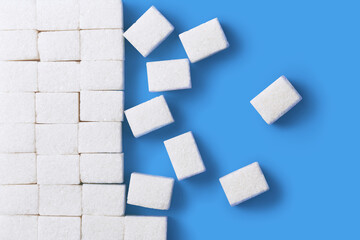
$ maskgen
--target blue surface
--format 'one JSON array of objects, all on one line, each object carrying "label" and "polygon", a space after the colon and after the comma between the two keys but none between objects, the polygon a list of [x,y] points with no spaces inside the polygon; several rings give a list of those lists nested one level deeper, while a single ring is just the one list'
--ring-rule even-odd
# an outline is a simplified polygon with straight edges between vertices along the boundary
[{"label": "blue surface", "polygon": [[[148,93],[145,61],[163,60],[187,57],[177,35],[217,16],[230,43],[230,48],[200,62],[191,65],[193,89],[163,93],[176,120],[173,124],[137,139],[133,138],[127,122],[124,126],[125,173],[127,184],[132,171],[174,177],[176,177],[162,141],[188,131],[192,130],[207,168],[207,173],[175,183],[172,205],[169,211],[152,210],[128,205],[125,213],[140,215],[169,215],[169,240],[238,239],[360,239],[359,226],[360,201],[359,186],[360,181],[359,138],[359,86],[360,27],[359,1],[280,1],[229,1],[183,0],[179,1],[159,0],[124,0],[125,28],[129,26],[153,4],[162,12],[175,27],[175,31],[154,51],[145,59],[128,43],[126,43],[126,109],[162,94]],[[250,100],[282,74],[286,75],[303,97],[300,103],[273,125],[268,126],[250,104]],[[270,191],[235,207],[230,207],[217,178],[255,161],[259,162],[270,185]]]}]

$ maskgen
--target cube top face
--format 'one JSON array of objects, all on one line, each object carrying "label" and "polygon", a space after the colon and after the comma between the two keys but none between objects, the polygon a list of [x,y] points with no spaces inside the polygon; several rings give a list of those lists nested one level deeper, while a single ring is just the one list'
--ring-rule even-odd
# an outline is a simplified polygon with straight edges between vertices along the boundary
[{"label": "cube top face", "polygon": [[231,173],[219,179],[223,189],[226,195],[231,206],[234,206],[243,202],[260,194],[269,190],[269,187],[258,163],[255,162]]},{"label": "cube top face", "polygon": [[38,63],[34,61],[23,61],[25,62],[18,61],[10,62],[0,62],[0,72],[2,73],[2,77],[0,79],[0,88],[4,92],[33,92],[37,91],[37,85],[38,71],[37,69]]},{"label": "cube top face", "polygon": [[81,221],[80,217],[56,217],[40,216],[38,219],[38,240],[50,240],[48,239],[55,240],[80,240],[81,236]]},{"label": "cube top face", "polygon": [[162,42],[171,34],[174,28],[170,22],[153,6],[152,6],[124,33],[124,37],[145,57],[146,57]]},{"label": "cube top face", "polygon": [[152,92],[170,91],[173,90],[187,89],[191,88],[191,83],[190,68],[188,59],[176,59],[178,60],[173,60],[150,62],[146,62],[147,70],[149,91]]},{"label": "cube top face", "polygon": [[26,153],[22,154],[0,154],[0,184],[33,184],[37,182],[36,159],[36,155],[33,153]]},{"label": "cube top face", "polygon": [[165,217],[138,216],[137,216],[125,216],[125,229],[124,240],[144,239],[149,240],[167,240],[167,218]]},{"label": "cube top face", "polygon": [[166,102],[165,98],[161,95],[127,110],[125,112],[126,117],[131,129],[133,134],[136,138],[158,129],[174,122],[174,120]]},{"label": "cube top face", "polygon": [[35,105],[35,97],[34,93],[0,93],[0,123],[34,123],[35,117],[35,111],[34,113]]},{"label": "cube top face", "polygon": [[125,217],[98,216],[82,215],[82,239],[87,240],[123,240],[124,231],[124,227]]},{"label": "cube top face", "polygon": [[0,31],[0,61],[23,60],[37,60],[39,59],[37,39],[38,35],[36,30],[17,30],[15,31]]},{"label": "cube top face", "polygon": [[299,102],[300,102],[302,98],[300,95],[287,79],[285,76],[282,76],[279,78],[269,86],[253,99],[252,98],[251,103],[265,121],[268,124],[272,124],[287,112]]},{"label": "cube top face", "polygon": [[36,0],[2,0],[0,8],[0,30],[15,30],[32,29],[36,29]]},{"label": "cube top face", "polygon": [[145,174],[136,173],[132,173],[129,186],[128,198],[127,203],[133,205],[162,210],[168,210],[170,207],[173,188],[174,183],[174,179],[166,177],[149,175]]},{"label": "cube top face", "polygon": [[35,215],[39,213],[38,186],[36,185],[0,185],[0,215]]},{"label": "cube top face", "polygon": [[0,125],[0,133],[1,131],[0,140],[1,141],[0,148],[0,152],[5,153],[35,153],[35,124],[31,123],[5,123]]},{"label": "cube top face", "polygon": [[38,216],[0,216],[0,239],[7,240],[38,240]]},{"label": "cube top face", "polygon": [[180,39],[191,62],[194,63],[225,49],[229,46],[225,35],[217,18],[215,18],[194,28],[179,35]]}]

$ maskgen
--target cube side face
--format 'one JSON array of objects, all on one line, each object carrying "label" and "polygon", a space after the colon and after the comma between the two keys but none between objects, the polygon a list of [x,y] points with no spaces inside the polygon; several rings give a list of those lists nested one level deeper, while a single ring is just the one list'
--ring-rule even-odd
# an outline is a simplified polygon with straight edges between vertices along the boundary
[{"label": "cube side face", "polygon": [[46,217],[40,216],[38,220],[38,240],[65,240],[63,239],[70,240],[80,240],[81,236],[81,221],[80,217]]},{"label": "cube side face", "polygon": [[38,240],[38,216],[0,216],[0,239],[13,240]]},{"label": "cube side face", "polygon": [[124,240],[144,239],[151,240],[167,240],[167,217],[160,217],[138,216],[125,216],[125,229]]},{"label": "cube side face", "polygon": [[0,79],[0,88],[4,92],[33,92],[37,91],[38,63],[30,61],[18,62],[17,61],[13,62],[0,62],[0,72],[2,73],[2,77]]},{"label": "cube side face", "polygon": [[25,153],[23,154],[0,154],[0,184],[33,184],[37,183],[36,156],[34,153]]},{"label": "cube side face", "polygon": [[82,239],[85,240],[123,240],[124,230],[124,222],[125,218],[123,217],[96,216],[84,215],[82,218]]},{"label": "cube side face", "polygon": [[34,93],[0,93],[0,123],[34,123],[35,117],[35,97]]},{"label": "cube side face", "polygon": [[5,215],[36,215],[39,213],[38,194],[38,185],[2,185],[0,188],[0,214]]},{"label": "cube side face", "polygon": [[0,132],[2,133],[0,136],[0,152],[5,153],[35,153],[35,124],[17,123],[4,123],[0,125]]},{"label": "cube side face", "polygon": [[0,61],[15,60],[39,60],[38,49],[38,35],[36,30],[17,30],[15,31],[0,31]]},{"label": "cube side face", "polygon": [[8,1],[1,1],[2,6],[0,8],[0,30],[27,30],[36,29],[36,0],[19,0],[15,1],[12,0]]}]

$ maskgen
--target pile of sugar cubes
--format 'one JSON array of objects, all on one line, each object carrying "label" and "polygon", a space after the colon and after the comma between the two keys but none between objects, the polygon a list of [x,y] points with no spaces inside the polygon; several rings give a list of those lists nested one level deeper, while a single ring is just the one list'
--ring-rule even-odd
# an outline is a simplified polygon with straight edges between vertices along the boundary
[{"label": "pile of sugar cubes", "polygon": [[[0,239],[13,240],[143,240],[165,240],[167,236],[167,218],[156,216],[124,216],[126,204],[167,211],[170,207],[174,182],[173,178],[132,172],[126,199],[126,188],[124,184],[124,158],[122,146],[122,124],[124,112],[134,136],[138,137],[175,122],[163,94],[124,111],[124,37],[142,54],[145,58],[174,31],[174,27],[154,6],[149,9],[123,34],[123,8],[121,0],[2,0],[0,4],[0,224]],[[189,58],[151,62],[146,63],[149,92],[159,92],[191,88],[190,65],[225,49],[230,46],[219,22],[216,18],[178,35]],[[283,75],[250,102],[268,124],[273,123],[300,101],[301,97],[288,80]],[[219,179],[231,207],[248,199],[267,191],[269,187],[259,165],[257,161]],[[163,142],[179,181],[207,171],[193,135],[190,131]]]}]

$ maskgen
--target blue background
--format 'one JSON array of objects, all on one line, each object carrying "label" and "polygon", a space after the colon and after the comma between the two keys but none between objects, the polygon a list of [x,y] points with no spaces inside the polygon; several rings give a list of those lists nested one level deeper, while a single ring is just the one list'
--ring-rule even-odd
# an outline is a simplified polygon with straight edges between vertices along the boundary
[{"label": "blue background", "polygon": [[[175,183],[172,203],[170,211],[153,210],[127,205],[126,214],[143,215],[169,215],[168,240],[233,239],[359,239],[360,184],[359,137],[359,86],[360,26],[359,1],[291,1],[279,0],[265,1],[153,0],[124,0],[125,30],[153,4],[175,27],[175,31],[145,59],[127,41],[126,46],[126,109],[162,94],[148,92],[145,62],[149,61],[185,58],[186,54],[178,37],[179,34],[213,18],[218,17],[230,44],[228,49],[211,57],[191,65],[193,89],[163,93],[174,117],[175,123],[137,139],[133,137],[128,125],[124,124],[125,177],[128,184],[131,172],[136,172],[176,177],[162,141],[189,131],[193,132],[207,169],[206,173]],[[248,102],[281,75],[285,75],[304,98],[300,103],[273,125],[267,125]],[[270,186],[270,191],[235,207],[230,206],[217,178],[255,161],[259,162]]]}]

